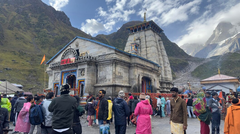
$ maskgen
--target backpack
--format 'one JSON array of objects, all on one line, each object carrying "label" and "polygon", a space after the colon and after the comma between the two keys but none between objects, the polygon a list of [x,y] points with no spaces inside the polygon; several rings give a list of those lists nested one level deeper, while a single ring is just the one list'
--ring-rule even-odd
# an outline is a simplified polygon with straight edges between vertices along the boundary
[{"label": "backpack", "polygon": [[35,125],[40,125],[43,121],[44,123],[44,116],[42,110],[42,106],[40,105],[35,105],[30,109],[29,114],[29,116],[30,124]]}]

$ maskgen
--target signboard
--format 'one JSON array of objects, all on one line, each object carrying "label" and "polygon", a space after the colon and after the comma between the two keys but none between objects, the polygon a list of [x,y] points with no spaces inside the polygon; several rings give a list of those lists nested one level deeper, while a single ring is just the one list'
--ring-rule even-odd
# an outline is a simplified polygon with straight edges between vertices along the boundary
[{"label": "signboard", "polygon": [[75,57],[72,58],[64,59],[61,60],[61,65],[63,65],[73,63],[75,62]]}]

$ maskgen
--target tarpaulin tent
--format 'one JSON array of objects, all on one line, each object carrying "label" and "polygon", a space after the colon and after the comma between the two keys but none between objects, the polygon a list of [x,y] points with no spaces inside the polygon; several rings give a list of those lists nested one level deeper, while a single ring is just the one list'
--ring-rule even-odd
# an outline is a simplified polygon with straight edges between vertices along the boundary
[{"label": "tarpaulin tent", "polygon": [[18,91],[22,91],[24,90],[20,89],[17,87],[13,85],[7,81],[0,81],[0,92],[3,93],[8,94],[12,94]]}]

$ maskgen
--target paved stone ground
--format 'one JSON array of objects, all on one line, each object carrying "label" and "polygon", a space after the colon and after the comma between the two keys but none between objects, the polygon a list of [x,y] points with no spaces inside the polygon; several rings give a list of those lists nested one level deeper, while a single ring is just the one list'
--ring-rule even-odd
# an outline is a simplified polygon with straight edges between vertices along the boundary
[{"label": "paved stone ground", "polygon": [[[153,134],[170,134],[170,130],[169,119],[168,117],[164,118],[154,117],[152,119],[152,130]],[[188,123],[187,134],[200,134],[200,122],[195,118],[188,118]],[[99,130],[97,125],[92,126],[94,127],[89,127],[87,126],[86,117],[81,117],[81,121],[83,132],[83,134],[98,134]],[[134,134],[135,132],[136,127],[132,126],[128,126],[126,132],[126,134]],[[225,121],[221,121],[220,132],[220,134],[223,134],[224,122]],[[114,126],[112,123],[110,127],[111,131],[111,134],[114,134],[115,132]],[[35,129],[34,134],[36,134],[36,130]],[[12,126],[11,124],[11,128],[15,128]]]}]

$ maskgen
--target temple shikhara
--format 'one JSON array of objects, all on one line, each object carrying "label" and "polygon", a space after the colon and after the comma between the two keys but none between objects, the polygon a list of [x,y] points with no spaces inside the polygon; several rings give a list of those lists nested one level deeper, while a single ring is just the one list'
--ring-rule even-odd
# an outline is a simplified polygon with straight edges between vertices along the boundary
[{"label": "temple shikhara", "polygon": [[149,93],[164,92],[168,92],[172,86],[172,74],[169,61],[162,41],[160,35],[163,31],[157,24],[152,21],[144,21],[143,23],[127,28],[129,35],[124,51],[118,49],[112,46],[93,40],[77,36],[64,47],[47,62],[48,66],[46,70],[49,76],[48,88],[50,88],[59,94],[59,86],[65,83],[69,83],[73,89],[74,94],[81,96],[85,96],[88,94],[97,94],[98,90],[103,89],[107,91],[107,95],[116,95],[120,90],[124,90],[126,92],[144,92]]}]

